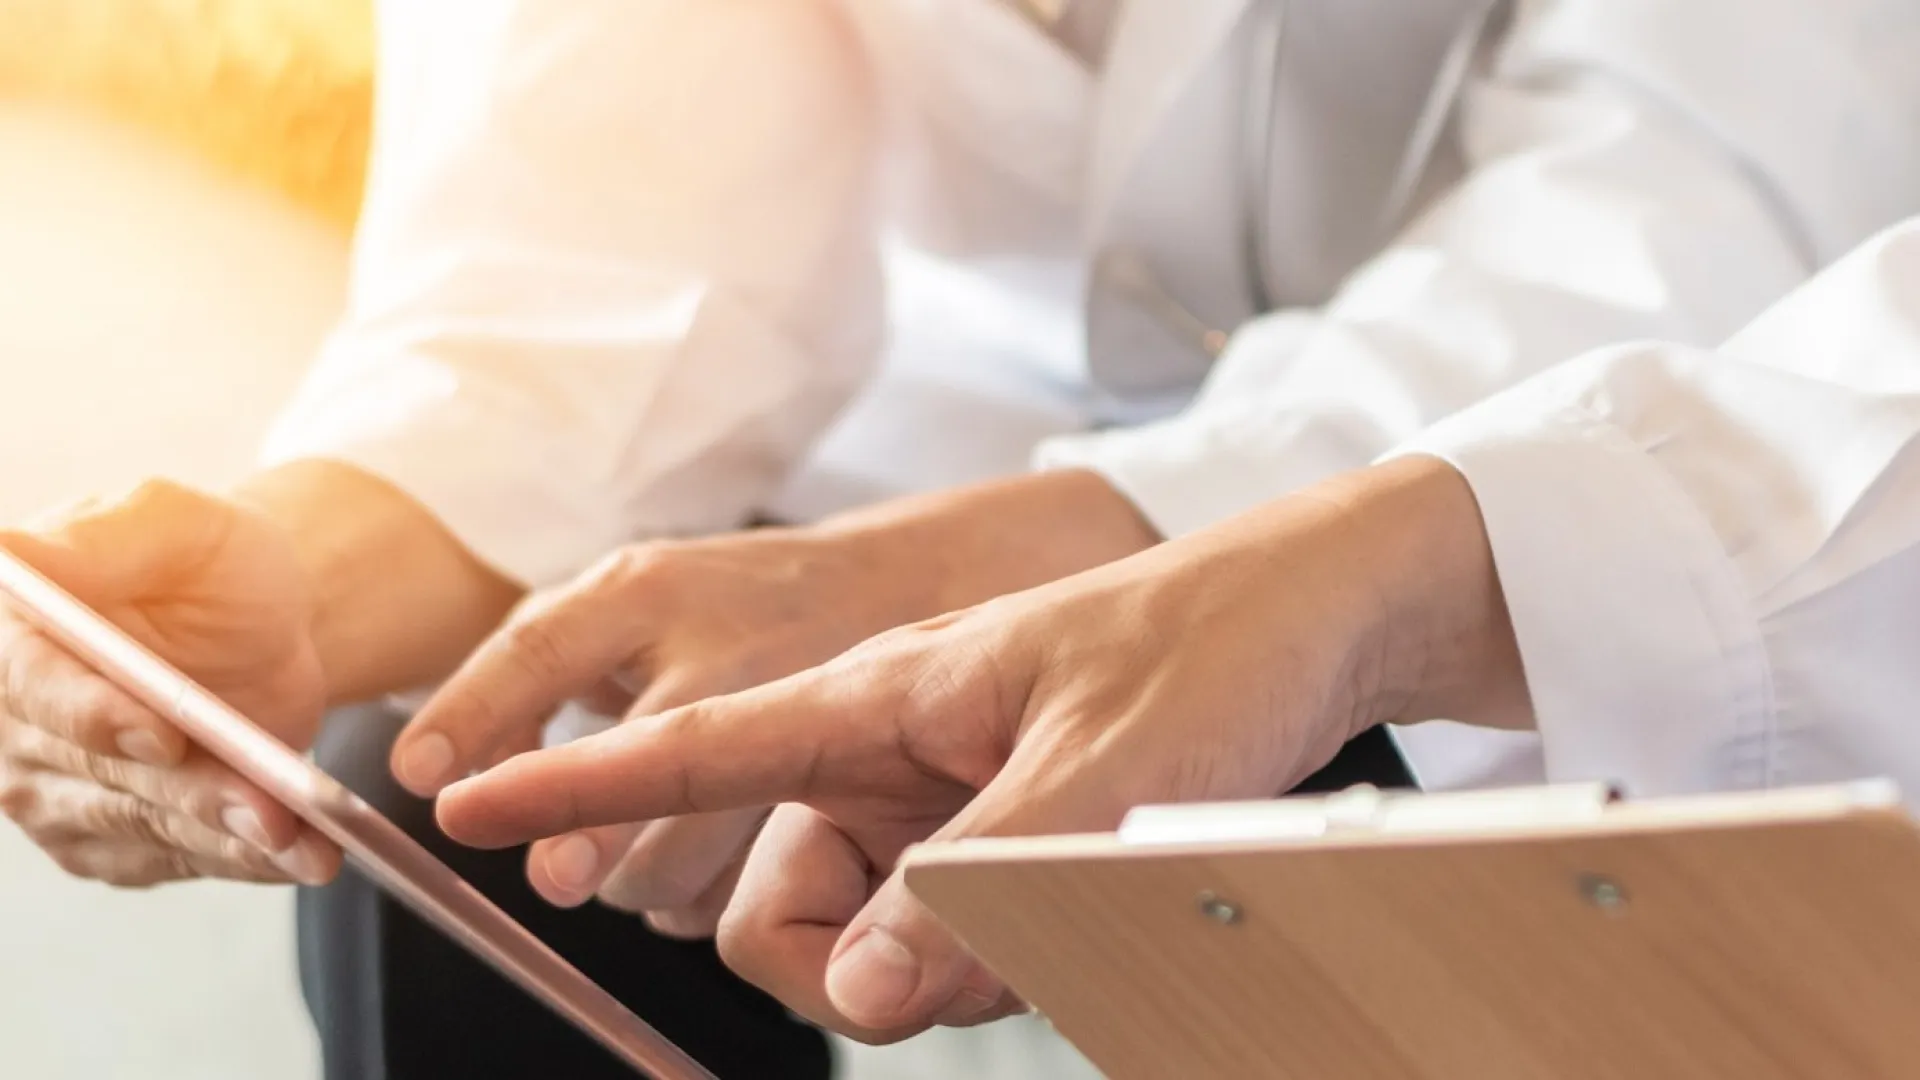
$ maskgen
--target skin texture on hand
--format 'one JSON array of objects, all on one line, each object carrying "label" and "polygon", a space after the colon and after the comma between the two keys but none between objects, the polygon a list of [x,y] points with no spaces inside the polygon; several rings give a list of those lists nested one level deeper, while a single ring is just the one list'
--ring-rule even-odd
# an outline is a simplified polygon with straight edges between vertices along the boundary
[{"label": "skin texture on hand", "polygon": [[324,671],[329,705],[358,704],[383,694],[428,685],[448,675],[503,620],[525,593],[523,587],[477,560],[432,513],[397,488],[351,466],[325,461],[300,461],[257,474],[238,487],[234,498],[277,524],[293,546],[313,601],[311,635]]},{"label": "skin texture on hand", "polygon": [[868,1041],[896,1040],[935,1024],[970,1024],[999,1017],[1019,1005],[909,894],[893,871],[903,849],[919,840],[1109,830],[1136,804],[1274,796],[1324,763],[1355,733],[1380,722],[1442,716],[1513,727],[1530,722],[1524,679],[1476,505],[1463,478],[1439,461],[1414,458],[1358,473],[1099,569],[881,635],[825,665],[761,688],[668,711],[568,746],[521,756],[443,793],[439,819],[454,838],[487,847],[613,823],[782,803],[754,848],[720,928],[721,951],[737,970],[815,1022]]},{"label": "skin texture on hand", "polygon": [[[604,714],[647,716],[711,696],[752,687],[819,664],[880,631],[1073,573],[1142,550],[1158,539],[1127,500],[1092,473],[1047,473],[884,504],[804,528],[763,529],[697,540],[649,543],[625,549],[564,590],[529,607],[475,654],[422,711],[394,748],[395,775],[420,794],[536,746],[542,724],[566,699],[585,698]],[[576,905],[595,895],[618,907],[645,913],[659,930],[684,936],[711,935],[765,811],[751,807],[666,821],[624,823],[541,842],[529,857],[529,880],[551,902]]]},{"label": "skin texture on hand", "polygon": [[[178,730],[9,611],[0,618],[0,802],[29,835],[69,872],[134,886],[206,874],[252,880],[327,880],[338,866],[338,852],[258,789],[190,743]],[[85,506],[40,533],[10,535],[7,548],[291,745],[304,746],[314,733],[324,699],[321,669],[307,633],[311,606],[291,546],[272,524],[256,514],[168,483],[149,483],[118,502]]]},{"label": "skin texture on hand", "polygon": [[[424,510],[381,482],[343,466],[310,462],[259,475],[228,500],[156,480],[117,501],[86,503],[35,530],[4,535],[0,543],[287,744],[305,749],[328,701],[353,700],[446,670],[503,615],[517,590],[473,561]],[[16,617],[0,609],[0,807],[68,872],[118,885],[139,886],[192,877],[322,883],[338,871],[339,851],[262,792],[186,740],[181,732]]]}]

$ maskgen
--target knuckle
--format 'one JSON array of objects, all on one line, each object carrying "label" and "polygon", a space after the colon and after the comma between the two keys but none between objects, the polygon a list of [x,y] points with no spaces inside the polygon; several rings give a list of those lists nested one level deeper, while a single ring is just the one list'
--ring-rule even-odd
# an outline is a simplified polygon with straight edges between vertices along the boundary
[{"label": "knuckle", "polygon": [[777,961],[773,959],[783,952],[777,947],[779,931],[774,917],[748,896],[742,895],[713,914],[711,935],[717,952],[727,966],[748,981],[763,988],[778,980]]},{"label": "knuckle", "polygon": [[58,755],[66,759],[69,767],[77,774],[93,781],[103,787],[116,791],[126,791],[131,785],[131,766],[121,760],[87,753],[76,748]]},{"label": "knuckle", "polygon": [[740,910],[740,905],[734,905],[717,920],[714,937],[715,947],[724,964],[747,981],[759,985],[760,981],[763,932],[750,913]]},{"label": "knuckle", "polygon": [[108,738],[107,730],[119,705],[118,694],[102,681],[94,679],[77,680],[49,701],[41,716],[36,718],[45,729],[84,746]]},{"label": "knuckle", "polygon": [[956,699],[965,697],[981,665],[981,658],[975,650],[963,647],[935,651],[909,666],[909,679],[904,683],[908,688],[907,698],[912,703],[937,710]]},{"label": "knuckle", "polygon": [[610,590],[624,593],[652,586],[659,582],[672,579],[669,567],[675,549],[670,541],[651,541],[626,546],[608,556],[600,565],[597,573],[588,579],[588,591]]},{"label": "knuckle", "polygon": [[96,835],[115,835],[159,848],[170,847],[170,833],[162,811],[151,803],[131,798],[111,800],[99,800],[91,803],[84,815],[85,822]]},{"label": "knuckle", "polygon": [[868,638],[842,654],[841,660],[848,664],[867,662],[911,648],[927,634],[928,630],[920,624],[906,624],[886,629]]},{"label": "knuckle", "polygon": [[[1031,672],[1022,673],[1017,663],[1009,665],[993,643],[970,635],[948,639],[940,648],[924,651],[894,668],[892,676],[884,681],[898,692],[893,707],[902,725],[913,726],[933,717],[964,717],[969,722],[948,733],[967,732],[971,740],[999,745],[1011,737],[1011,725],[1023,718],[1029,705],[1035,675]],[[1000,747],[1011,753],[1011,744]]]},{"label": "knuckle", "polygon": [[203,866],[207,860],[245,868],[253,874],[272,867],[270,861],[264,853],[237,839],[229,836],[220,836],[211,840],[196,862]]},{"label": "knuckle", "polygon": [[924,681],[928,665],[926,652],[922,649],[896,647],[910,639],[896,635],[925,633],[909,629],[889,631],[886,640],[874,639],[799,677],[811,681],[814,688],[829,687],[870,707],[910,704],[912,688]]},{"label": "knuckle", "polygon": [[856,685],[872,688],[910,685],[924,678],[929,669],[946,666],[946,660],[958,644],[953,635],[942,630],[915,624],[889,630],[844,653],[828,665],[840,677]]},{"label": "knuckle", "polygon": [[209,783],[180,784],[179,789],[167,794],[167,800],[177,812],[223,833],[226,827],[219,818],[231,803],[222,792]]},{"label": "knuckle", "polygon": [[122,508],[131,511],[151,511],[162,512],[177,509],[197,503],[199,496],[194,490],[176,481],[162,477],[154,477],[143,480],[134,487],[122,501]]},{"label": "knuckle", "polygon": [[542,676],[555,676],[570,670],[571,647],[567,634],[561,627],[558,620],[549,612],[517,622],[507,630],[504,643],[508,652],[519,664]]}]

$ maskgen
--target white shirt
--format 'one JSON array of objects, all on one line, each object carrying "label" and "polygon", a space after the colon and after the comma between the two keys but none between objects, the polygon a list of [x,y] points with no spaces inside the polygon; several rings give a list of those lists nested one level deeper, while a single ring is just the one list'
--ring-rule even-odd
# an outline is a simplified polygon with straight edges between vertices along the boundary
[{"label": "white shirt", "polygon": [[[946,383],[1030,408],[1033,422],[979,456],[994,459],[1080,422],[1071,307],[1076,219],[1095,81],[1081,62],[1001,4],[978,0],[680,4],[666,0],[419,0],[381,7],[382,68],[375,163],[347,317],[270,443],[267,457],[335,456],[389,477],[436,512],[481,556],[529,583],[551,581],[628,539],[725,528],[775,501],[799,461],[875,371],[886,330],[885,237],[898,232],[962,265],[1011,265],[1048,284],[1058,302],[968,309],[994,349],[930,351],[895,363],[944,407]],[[1455,132],[1467,176],[1320,308],[1282,311],[1242,329],[1192,409],[1178,420],[1050,445],[1042,462],[1099,468],[1172,535],[1388,452],[1444,417],[1606,341],[1653,337],[1709,347],[1871,231],[1920,209],[1920,93],[1913,0],[1542,0],[1522,5],[1493,65],[1472,83]],[[1566,697],[1590,694],[1585,665],[1642,656],[1646,627],[1542,654],[1530,599],[1584,583],[1533,578],[1502,555],[1547,731]],[[1540,751],[1428,725],[1402,742],[1434,783],[1528,776]],[[1438,429],[1431,450],[1457,457],[1480,487],[1475,431],[1496,445],[1538,383]],[[982,424],[902,422],[879,441],[918,452]],[[1820,464],[1777,462],[1779,484],[1828,482]],[[1703,432],[1725,403],[1696,388]],[[1621,678],[1621,697],[1591,699],[1618,713],[1642,684]],[[1497,550],[1515,526],[1490,508]],[[1623,580],[1608,596],[1639,597]]]},{"label": "white shirt", "polygon": [[[762,509],[801,517],[898,492],[1019,471],[1040,437],[1086,426],[1077,324],[1076,195],[1093,78],[1083,63],[1000,0],[915,3],[829,2],[687,4],[672,0],[413,0],[380,5],[375,145],[345,318],[266,444],[267,463],[312,456],[343,460],[387,478],[431,508],[478,556],[528,584],[553,583],[631,539],[729,529]],[[1023,295],[984,287],[972,267],[1021,283]],[[814,470],[791,475],[838,416]],[[949,256],[942,267],[902,252],[908,242]],[[893,310],[893,362],[875,379]],[[892,255],[893,289],[882,287],[883,252]]]},{"label": "white shirt", "polygon": [[1480,502],[1523,657],[1539,723],[1539,736],[1483,735],[1466,730],[1402,733],[1418,765],[1425,750],[1438,780],[1471,781],[1479,769],[1514,780],[1610,779],[1647,794],[1762,788],[1886,775],[1920,796],[1920,732],[1912,707],[1920,688],[1920,226],[1918,219],[1879,236],[1783,301],[1717,350],[1645,343],[1597,351],[1522,384],[1423,433],[1404,450],[1442,455],[1464,471]]},{"label": "white shirt", "polygon": [[[1462,121],[1474,172],[1323,309],[1281,312],[1243,328],[1191,410],[1161,424],[1049,445],[1043,463],[1098,467],[1174,535],[1392,450],[1440,454],[1464,470],[1481,501],[1524,659],[1542,734],[1491,732],[1438,722],[1395,732],[1418,778],[1430,788],[1609,778],[1646,793],[1771,785],[1892,772],[1920,792],[1920,739],[1906,720],[1920,648],[1911,542],[1920,525],[1911,399],[1920,382],[1920,227],[1872,243],[1714,352],[1772,294],[1920,203],[1920,4],[1846,0],[1823,5],[1649,3],[1525,7],[1493,75],[1472,89]],[[1446,420],[1448,414],[1599,342],[1648,338],[1692,344],[1617,348],[1568,363]],[[1795,75],[1765,65],[1791,56]]]}]

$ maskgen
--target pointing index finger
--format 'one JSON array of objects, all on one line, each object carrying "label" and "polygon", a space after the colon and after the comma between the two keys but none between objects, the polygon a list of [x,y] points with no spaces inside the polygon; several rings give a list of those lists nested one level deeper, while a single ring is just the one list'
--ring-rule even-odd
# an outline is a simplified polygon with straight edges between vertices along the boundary
[{"label": "pointing index finger", "polygon": [[608,676],[634,652],[639,619],[618,596],[583,587],[522,612],[484,644],[432,698],[405,729],[391,751],[395,777],[417,795],[432,795],[451,779],[485,763],[492,750],[521,733],[536,730],[558,705]]},{"label": "pointing index finger", "polygon": [[831,675],[809,672],[746,692],[702,701],[562,746],[517,757],[482,775],[447,788],[438,805],[439,823],[452,838],[477,847],[502,847],[583,828],[805,800],[851,771],[828,768],[830,763],[866,746],[860,696],[833,691]]}]

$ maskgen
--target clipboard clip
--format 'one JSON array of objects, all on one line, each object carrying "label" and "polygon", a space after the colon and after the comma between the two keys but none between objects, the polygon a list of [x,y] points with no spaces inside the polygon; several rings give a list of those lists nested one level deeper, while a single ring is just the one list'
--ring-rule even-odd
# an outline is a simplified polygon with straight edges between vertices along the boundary
[{"label": "clipboard clip", "polygon": [[1527,788],[1435,794],[1384,790],[1363,784],[1324,796],[1303,796],[1247,802],[1146,806],[1132,810],[1118,828],[1118,839],[1136,845],[1306,841],[1342,834],[1435,835],[1578,823],[1595,820],[1623,798],[1622,788],[1613,783],[1584,783]]}]

